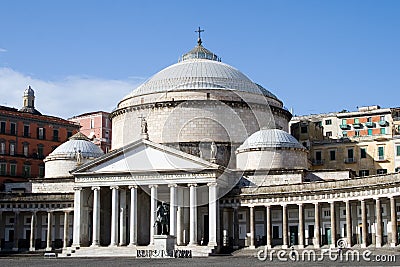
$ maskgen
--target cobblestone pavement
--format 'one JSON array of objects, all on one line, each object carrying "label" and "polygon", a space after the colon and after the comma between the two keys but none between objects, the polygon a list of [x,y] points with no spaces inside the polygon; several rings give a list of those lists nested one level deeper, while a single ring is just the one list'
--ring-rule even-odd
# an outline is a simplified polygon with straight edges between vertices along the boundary
[{"label": "cobblestone pavement", "polygon": [[358,261],[341,261],[339,260],[333,261],[326,257],[321,261],[310,261],[308,260],[295,262],[289,259],[286,261],[280,261],[275,257],[271,262],[269,259],[261,261],[255,257],[243,257],[219,256],[204,258],[180,259],[146,259],[124,258],[45,258],[36,256],[34,257],[4,257],[0,258],[0,266],[5,267],[23,266],[34,267],[38,266],[42,267],[51,266],[65,267],[74,266],[94,266],[98,267],[103,266],[151,266],[188,266],[192,267],[201,266],[206,266],[210,267],[219,266],[227,266],[231,267],[240,266],[309,266],[394,266],[400,266],[400,255],[396,255],[395,262],[391,258],[391,262],[378,262],[371,256],[371,261],[367,262],[361,259]]}]

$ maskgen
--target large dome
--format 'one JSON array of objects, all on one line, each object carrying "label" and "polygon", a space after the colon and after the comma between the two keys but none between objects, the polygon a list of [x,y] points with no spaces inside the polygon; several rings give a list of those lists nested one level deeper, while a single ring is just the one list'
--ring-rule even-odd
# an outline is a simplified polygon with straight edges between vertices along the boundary
[{"label": "large dome", "polygon": [[277,97],[261,86],[251,81],[248,77],[238,70],[227,64],[220,62],[219,58],[201,45],[199,45],[183,56],[181,61],[162,70],[149,79],[149,80],[134,90],[125,99],[136,96],[162,92],[168,92],[186,90],[234,90],[238,91],[264,95],[276,99]]}]

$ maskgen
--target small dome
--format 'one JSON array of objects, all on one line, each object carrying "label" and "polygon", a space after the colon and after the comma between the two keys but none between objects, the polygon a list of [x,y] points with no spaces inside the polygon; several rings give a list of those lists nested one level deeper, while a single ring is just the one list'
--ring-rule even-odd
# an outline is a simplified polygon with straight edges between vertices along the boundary
[{"label": "small dome", "polygon": [[242,152],[255,149],[272,148],[286,148],[305,149],[293,136],[286,132],[282,130],[276,129],[262,129],[249,136],[245,141],[237,150],[238,153]]},{"label": "small dome", "polygon": [[82,133],[78,132],[78,133],[71,137],[70,136],[69,141],[62,144],[58,147],[51,153],[47,156],[51,158],[54,157],[60,157],[75,158],[76,154],[80,152],[83,158],[96,158],[102,156],[104,153],[98,146],[93,143]]},{"label": "small dome", "polygon": [[34,96],[34,91],[31,87],[30,85],[26,90],[25,88],[24,95],[25,96]]}]

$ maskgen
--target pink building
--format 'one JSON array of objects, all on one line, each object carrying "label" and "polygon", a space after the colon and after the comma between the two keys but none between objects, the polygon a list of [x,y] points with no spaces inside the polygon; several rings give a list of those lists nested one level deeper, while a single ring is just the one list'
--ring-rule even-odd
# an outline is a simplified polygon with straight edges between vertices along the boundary
[{"label": "pink building", "polygon": [[110,113],[102,111],[86,113],[68,119],[73,122],[79,123],[81,127],[80,131],[87,136],[106,153],[111,149],[111,142],[112,134],[111,121],[109,117]]}]

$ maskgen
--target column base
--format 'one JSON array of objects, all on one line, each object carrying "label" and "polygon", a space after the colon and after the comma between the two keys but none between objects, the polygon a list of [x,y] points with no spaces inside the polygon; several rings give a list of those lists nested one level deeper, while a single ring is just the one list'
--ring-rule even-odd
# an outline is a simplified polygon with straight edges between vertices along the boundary
[{"label": "column base", "polygon": [[288,245],[282,245],[282,249],[288,249]]},{"label": "column base", "polygon": [[361,244],[361,248],[367,248],[367,245],[365,244]]},{"label": "column base", "polygon": [[306,247],[303,245],[298,245],[298,249],[304,249]]},{"label": "column base", "polygon": [[127,244],[125,243],[119,243],[119,246],[125,246]]},{"label": "column base", "polygon": [[126,247],[136,247],[136,243],[131,243]]},{"label": "column base", "polygon": [[255,249],[257,247],[253,246],[249,246],[248,249]]},{"label": "column base", "polygon": [[100,247],[100,244],[96,243],[94,244],[93,244],[89,247],[93,247],[91,248],[96,247]]},{"label": "column base", "polygon": [[320,249],[322,247],[319,245],[314,245],[313,247],[316,249]]},{"label": "column base", "polygon": [[272,249],[272,245],[268,244],[264,246],[266,247],[264,248],[268,249]]},{"label": "column base", "polygon": [[333,249],[334,248],[336,248],[336,244],[330,244],[330,246],[329,247]]},{"label": "column base", "polygon": [[52,251],[52,248],[51,247],[47,247],[46,246],[45,251]]},{"label": "column base", "polygon": [[111,244],[107,247],[117,247],[117,244]]},{"label": "column base", "polygon": [[208,246],[212,246],[213,247],[217,246],[217,242],[210,242],[206,245]]},{"label": "column base", "polygon": [[35,252],[35,248],[31,247],[30,246],[29,251],[33,252],[34,250]]},{"label": "column base", "polygon": [[395,243],[391,243],[390,246],[392,247],[396,247],[398,245]]},{"label": "column base", "polygon": [[12,248],[12,251],[19,251],[19,248]]},{"label": "column base", "polygon": [[375,244],[376,249],[377,248],[381,248],[382,246],[383,245],[376,243],[378,244]]}]

